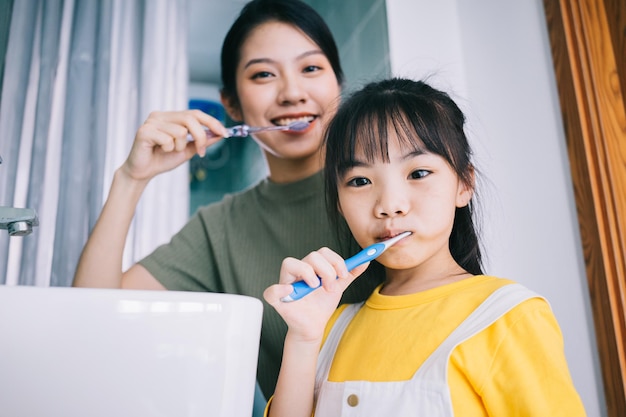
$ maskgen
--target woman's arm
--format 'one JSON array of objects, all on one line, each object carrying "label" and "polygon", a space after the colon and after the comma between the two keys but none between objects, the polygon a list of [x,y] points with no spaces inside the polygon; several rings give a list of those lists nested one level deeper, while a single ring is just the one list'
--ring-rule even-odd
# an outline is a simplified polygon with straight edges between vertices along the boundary
[{"label": "woman's arm", "polygon": [[[73,285],[79,287],[165,289],[146,269],[138,265],[131,267],[126,273],[122,272],[123,252],[127,235],[139,200],[148,182],[158,174],[171,170],[188,160],[196,153],[203,155],[206,147],[221,139],[221,136],[208,139],[202,126],[208,127],[218,135],[226,135],[226,129],[215,118],[196,110],[172,112],[153,112],[137,132],[130,154],[122,166],[115,172],[108,198],[84,248],[78,263]],[[190,132],[195,140],[191,142],[186,137]]]},{"label": "woman's arm", "polygon": [[[82,287],[123,288],[122,276],[123,278],[122,267],[123,251],[128,231],[139,199],[148,181],[136,181],[124,174],[122,170],[118,169],[115,174],[108,198],[84,248],[79,261],[74,279],[73,286]],[[156,279],[152,277],[153,285],[160,285]],[[146,278],[148,288],[152,288],[149,278]]]}]

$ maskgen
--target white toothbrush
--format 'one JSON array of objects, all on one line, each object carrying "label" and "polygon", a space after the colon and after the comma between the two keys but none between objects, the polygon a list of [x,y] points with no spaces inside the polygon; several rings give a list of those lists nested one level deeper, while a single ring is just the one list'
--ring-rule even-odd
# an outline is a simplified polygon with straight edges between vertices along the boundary
[{"label": "white toothbrush", "polygon": [[[273,131],[277,130],[282,131],[301,131],[306,129],[311,124],[306,121],[295,121],[283,126],[277,126],[279,125],[260,127],[249,126],[245,124],[238,125],[227,128],[228,134],[225,138],[236,137],[245,137],[253,133],[268,131]],[[209,129],[205,128],[205,131],[208,138],[216,137],[218,136]],[[189,134],[187,136],[187,141],[193,141],[193,137]]]}]

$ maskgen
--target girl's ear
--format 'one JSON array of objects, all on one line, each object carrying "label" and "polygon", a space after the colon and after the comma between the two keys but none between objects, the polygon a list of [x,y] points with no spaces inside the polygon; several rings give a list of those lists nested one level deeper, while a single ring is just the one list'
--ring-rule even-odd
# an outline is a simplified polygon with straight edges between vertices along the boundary
[{"label": "girl's ear", "polygon": [[226,94],[222,91],[220,94],[221,101],[228,115],[233,121],[238,122],[242,122],[243,120],[242,112],[239,103],[237,99]]},{"label": "girl's ear", "polygon": [[459,181],[457,196],[456,201],[456,207],[460,208],[468,205],[473,195],[475,187],[475,173],[472,165],[469,170],[470,174],[469,175],[470,178],[468,183],[462,180]]}]

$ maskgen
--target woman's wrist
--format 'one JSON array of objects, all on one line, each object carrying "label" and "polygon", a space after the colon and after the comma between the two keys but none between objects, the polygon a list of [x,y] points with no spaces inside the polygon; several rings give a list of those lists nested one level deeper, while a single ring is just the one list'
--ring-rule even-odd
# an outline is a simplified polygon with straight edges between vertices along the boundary
[{"label": "woman's wrist", "polygon": [[114,172],[112,187],[118,186],[126,192],[132,195],[136,195],[140,196],[147,185],[149,183],[149,179],[138,179],[129,174],[127,169],[123,165]]}]

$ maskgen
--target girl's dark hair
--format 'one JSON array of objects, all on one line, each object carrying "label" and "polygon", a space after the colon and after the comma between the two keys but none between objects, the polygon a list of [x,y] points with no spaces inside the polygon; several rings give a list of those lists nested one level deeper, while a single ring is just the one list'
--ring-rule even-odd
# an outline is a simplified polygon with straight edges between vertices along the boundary
[{"label": "girl's dark hair", "polygon": [[322,17],[310,6],[299,0],[252,0],[244,6],[238,17],[232,25],[225,38],[222,46],[221,55],[222,94],[231,99],[234,103],[238,103],[236,83],[236,71],[240,58],[241,48],[252,30],[260,25],[269,21],[276,21],[292,25],[299,29],[319,47],[331,64],[339,85],[343,84],[344,75],[341,66],[337,47],[331,32]]},{"label": "girl's dark hair", "polygon": [[[472,152],[464,131],[465,116],[449,95],[430,86],[424,82],[400,78],[394,78],[371,83],[348,97],[340,106],[335,116],[327,127],[325,138],[326,152],[324,168],[328,209],[335,221],[339,221],[338,204],[338,182],[348,169],[355,166],[355,150],[358,146],[370,163],[379,160],[388,161],[388,132],[394,130],[402,146],[439,155],[445,159],[463,182],[470,188],[474,188],[474,167],[471,161]],[[449,242],[450,251],[456,262],[467,271],[476,275],[482,274],[482,260],[479,241],[473,218],[474,196],[467,206],[456,209],[455,219]]]}]

